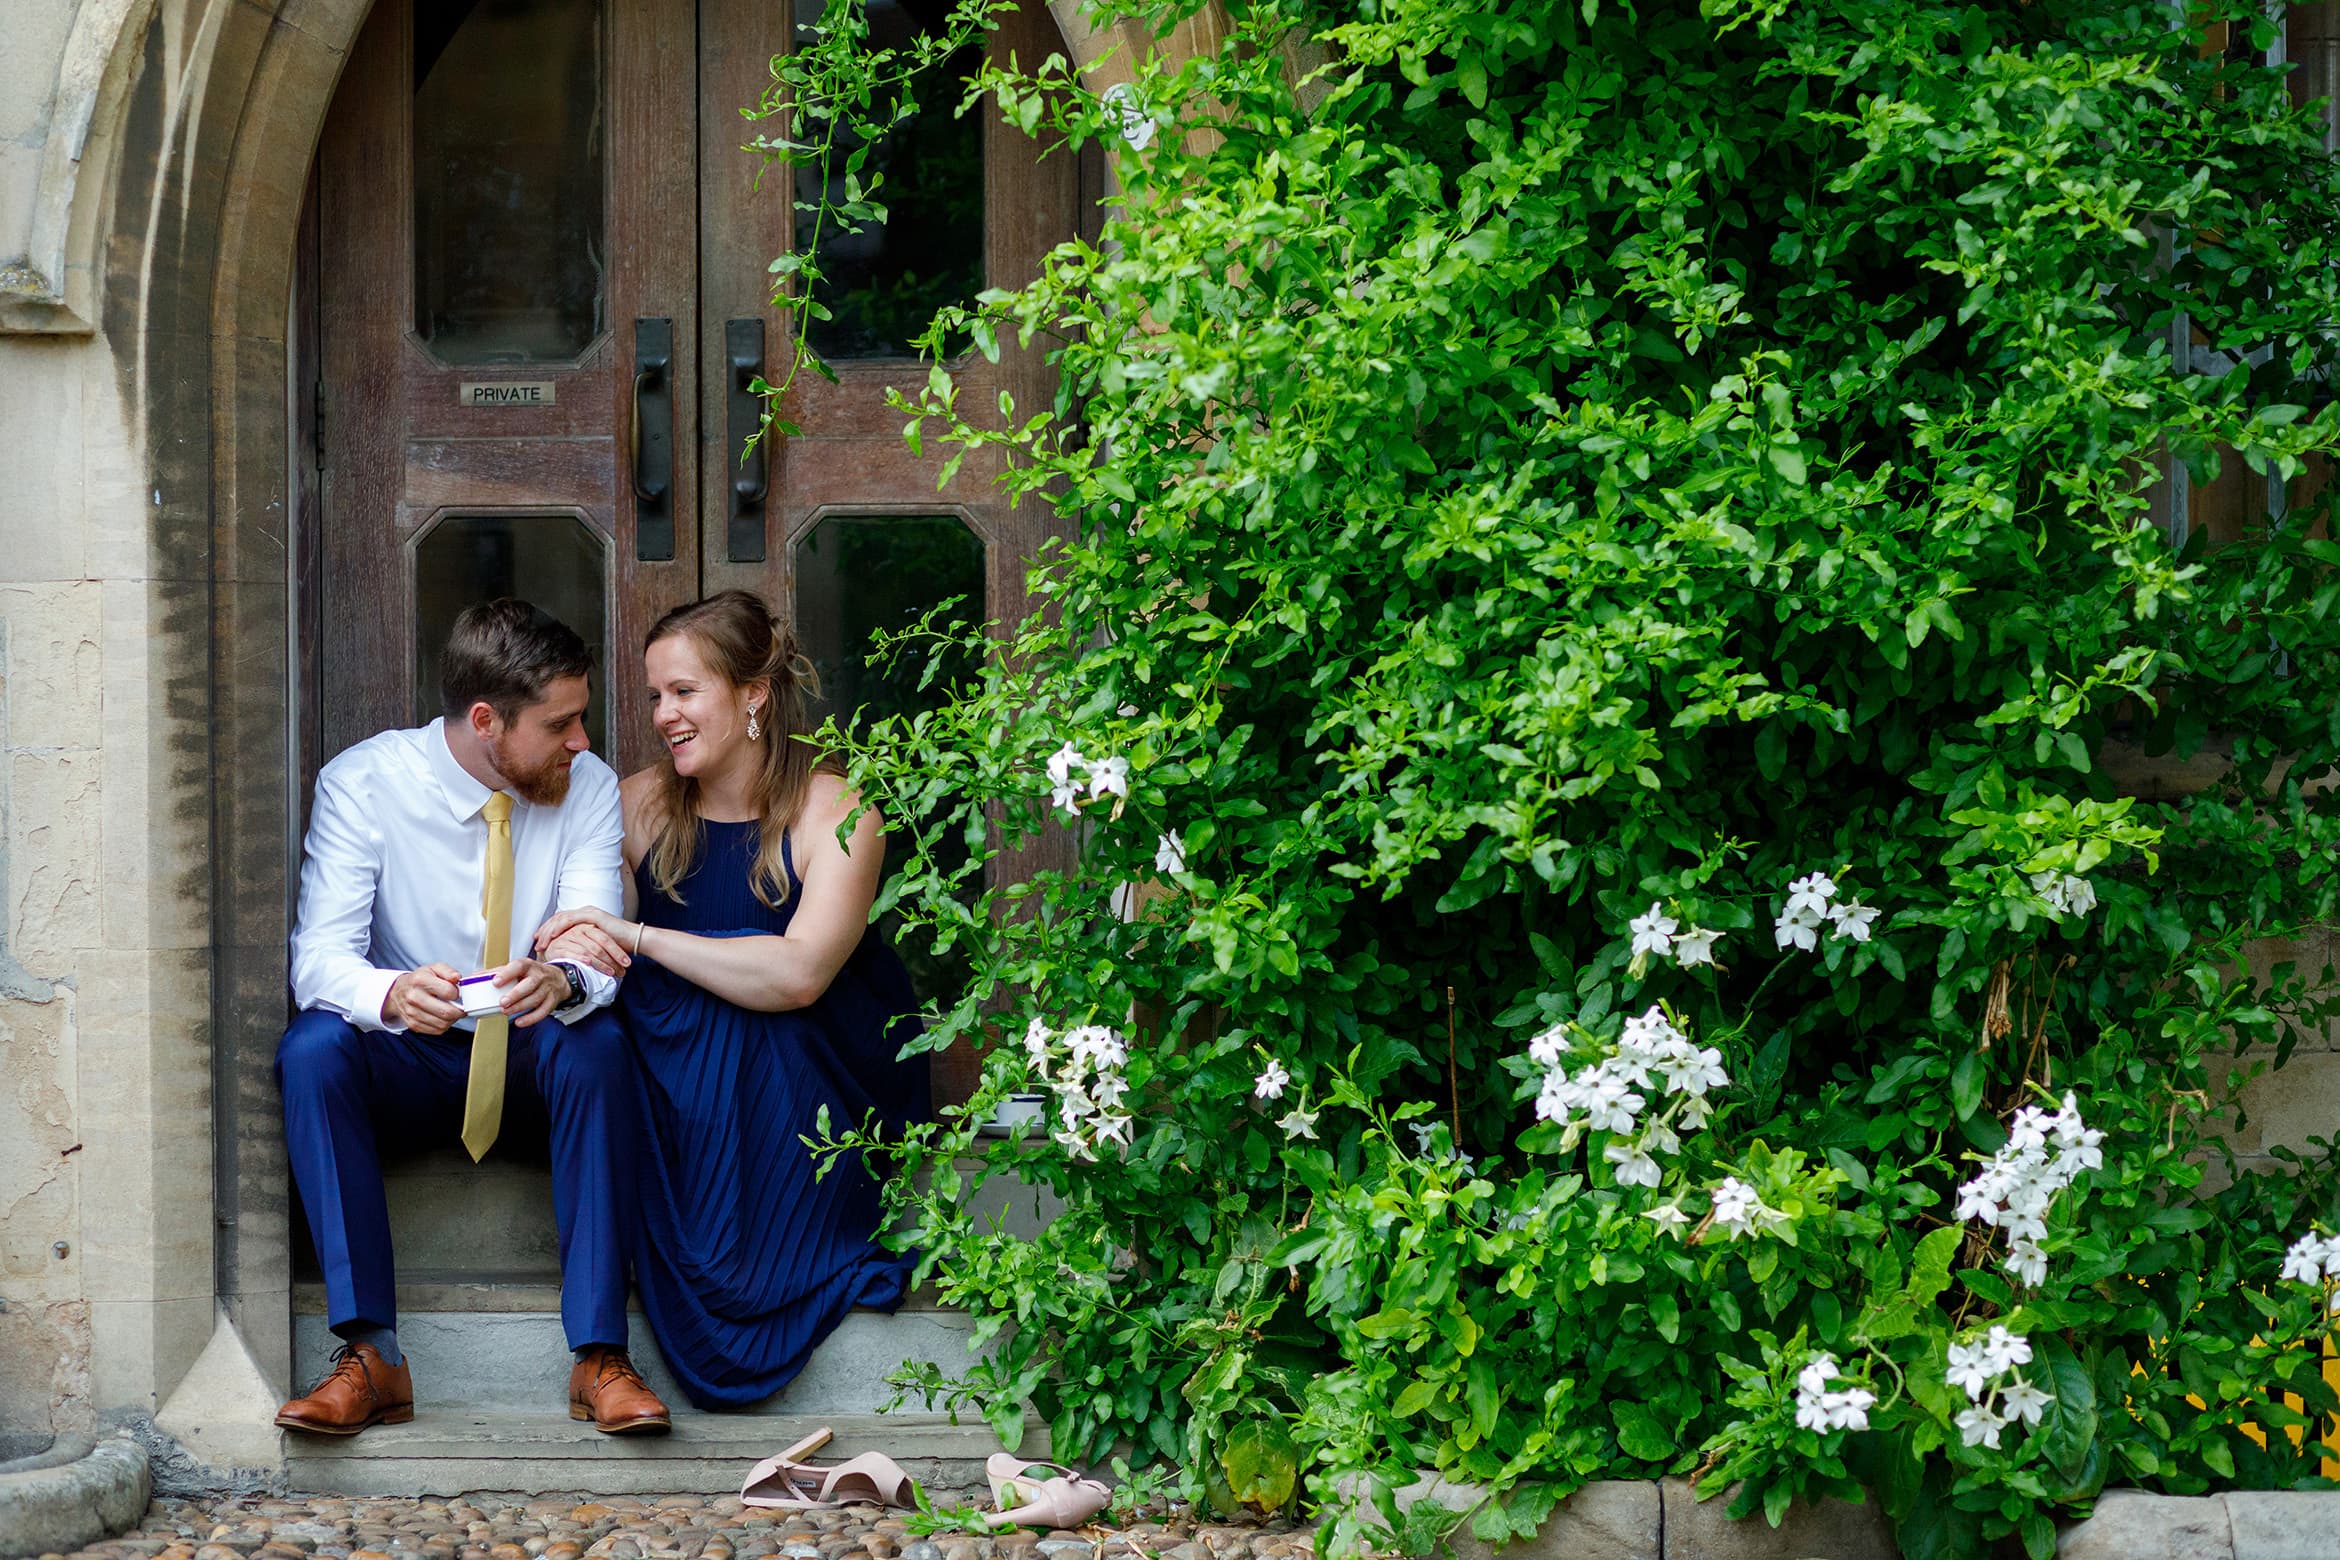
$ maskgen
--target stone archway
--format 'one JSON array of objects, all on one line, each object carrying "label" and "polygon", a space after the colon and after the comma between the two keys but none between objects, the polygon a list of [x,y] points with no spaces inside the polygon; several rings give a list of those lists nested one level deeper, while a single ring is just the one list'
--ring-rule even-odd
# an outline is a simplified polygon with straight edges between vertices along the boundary
[{"label": "stone archway", "polygon": [[[58,82],[76,131],[51,148],[38,193],[35,263],[0,280],[0,321],[10,329],[103,334],[143,473],[145,555],[130,588],[145,622],[142,697],[106,736],[107,761],[141,767],[147,800],[132,912],[152,927],[144,1030],[124,1033],[120,1071],[137,1080],[91,1157],[140,1218],[123,1222],[117,1287],[180,1307],[175,1330],[141,1323],[139,1336],[97,1336],[101,1409],[160,1402],[157,1420],[209,1466],[274,1467],[282,1450],[268,1417],[285,1388],[291,1352],[289,1202],[268,1044],[281,1025],[290,887],[296,876],[292,637],[288,332],[296,238],[309,166],[345,60],[370,0],[84,0]],[[1127,78],[1130,54],[1151,47],[1173,66],[1225,37],[1226,15],[1217,2],[1163,40],[1089,29],[1072,0],[1050,5],[1083,76],[1098,90]]]}]

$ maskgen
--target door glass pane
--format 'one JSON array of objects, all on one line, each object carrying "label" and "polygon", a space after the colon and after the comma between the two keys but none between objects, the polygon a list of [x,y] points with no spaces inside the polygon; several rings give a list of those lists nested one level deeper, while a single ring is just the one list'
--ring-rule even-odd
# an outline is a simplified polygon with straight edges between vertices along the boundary
[{"label": "door glass pane", "polygon": [[416,0],[414,27],[415,326],[438,360],[452,364],[527,363],[574,360],[602,329],[604,311],[605,201],[603,0]]},{"label": "door glass pane", "polygon": [[[878,180],[876,198],[888,211],[886,220],[845,236],[832,215],[816,234],[813,214],[797,212],[796,249],[814,251],[822,277],[814,295],[832,317],[808,321],[807,336],[815,351],[831,359],[907,356],[940,307],[970,302],[983,286],[983,131],[980,112],[954,113],[983,58],[977,42],[961,50],[917,87],[921,109],[887,134],[874,148],[860,177],[865,188]],[[905,50],[917,36],[940,31],[950,6],[937,0],[867,0],[871,47]],[[799,34],[819,21],[825,0],[795,0]],[[830,200],[842,203],[846,145],[842,136],[833,161]],[[819,189],[817,169],[797,170],[798,204],[812,204]]]},{"label": "door glass pane", "polygon": [[[800,644],[819,676],[823,697],[812,713],[816,721],[834,711],[841,720],[862,722],[889,715],[912,715],[937,705],[962,665],[947,662],[923,690],[919,686],[928,658],[915,646],[892,666],[872,667],[865,662],[879,632],[909,629],[940,603],[956,600],[937,620],[939,628],[954,629],[984,621],[985,561],[983,542],[954,516],[850,515],[824,518],[796,548],[794,618]],[[923,1002],[942,1007],[954,1001],[968,978],[965,956],[958,948],[938,957],[918,938],[905,936],[896,915],[889,913],[878,925],[902,957]],[[954,868],[967,860],[964,842],[951,830],[936,853]]]},{"label": "door glass pane", "polygon": [[593,658],[593,699],[587,710],[587,731],[595,752],[609,759],[607,709],[610,701],[607,653],[606,551],[600,536],[573,514],[447,516],[431,529],[415,550],[418,658],[414,718],[419,725],[440,715],[439,656],[456,618],[466,606],[504,596],[519,596],[561,620],[584,638]]}]

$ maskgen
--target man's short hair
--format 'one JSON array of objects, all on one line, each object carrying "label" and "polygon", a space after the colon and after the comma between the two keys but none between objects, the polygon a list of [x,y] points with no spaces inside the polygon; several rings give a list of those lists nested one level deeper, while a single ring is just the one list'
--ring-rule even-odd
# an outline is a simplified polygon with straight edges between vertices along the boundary
[{"label": "man's short hair", "polygon": [[540,701],[552,681],[591,674],[592,660],[583,638],[561,621],[524,600],[505,597],[469,606],[456,618],[440,660],[442,708],[448,720],[462,720],[474,704],[485,701],[507,725],[526,707]]}]

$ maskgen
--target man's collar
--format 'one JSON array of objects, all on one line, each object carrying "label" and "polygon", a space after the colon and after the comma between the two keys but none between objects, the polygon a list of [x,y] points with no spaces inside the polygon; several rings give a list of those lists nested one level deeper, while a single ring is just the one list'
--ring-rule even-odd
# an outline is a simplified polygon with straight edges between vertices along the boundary
[{"label": "man's collar", "polygon": [[434,720],[427,729],[425,744],[430,767],[453,817],[458,821],[468,820],[480,812],[492,790],[467,772],[452,754],[443,717]]}]

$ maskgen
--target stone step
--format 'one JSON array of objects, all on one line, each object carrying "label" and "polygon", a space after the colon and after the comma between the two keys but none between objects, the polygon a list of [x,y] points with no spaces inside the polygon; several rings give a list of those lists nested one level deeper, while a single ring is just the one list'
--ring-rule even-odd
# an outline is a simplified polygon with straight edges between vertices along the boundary
[{"label": "stone step", "polygon": [[[484,1265],[498,1275],[556,1277],[559,1269],[549,1170],[538,1164],[494,1157],[476,1165],[459,1148],[428,1152],[384,1167],[384,1181],[399,1272],[462,1273]],[[1051,1193],[1002,1178],[989,1181],[971,1199],[975,1214],[1027,1239],[1036,1233],[1060,1206]],[[971,1159],[958,1163],[964,1173],[978,1164]]]},{"label": "stone step", "polygon": [[[418,1411],[433,1403],[456,1401],[501,1413],[564,1413],[571,1355],[565,1343],[555,1296],[535,1288],[536,1309],[401,1310],[399,1342],[414,1373]],[[818,1347],[800,1376],[754,1408],[721,1417],[759,1424],[808,1416],[877,1415],[895,1394],[884,1378],[907,1362],[930,1362],[954,1377],[967,1369],[974,1320],[957,1310],[907,1309],[894,1314],[856,1310]],[[304,1386],[322,1376],[337,1344],[320,1309],[295,1315],[295,1374]],[[632,1316],[630,1350],[646,1381],[672,1406],[686,1402],[644,1320]]]},{"label": "stone step", "polygon": [[[508,1405],[429,1400],[419,1381],[417,1417],[410,1425],[377,1426],[350,1438],[287,1434],[286,1482],[294,1490],[361,1496],[442,1496],[481,1491],[602,1495],[735,1493],[752,1466],[825,1424],[835,1435],[815,1460],[829,1462],[872,1450],[887,1453],[927,1490],[957,1493],[981,1486],[983,1460],[1000,1445],[980,1419],[954,1422],[940,1413],[718,1415],[677,1407],[672,1434],[607,1436],[567,1417],[558,1397],[544,1410],[516,1411]],[[1045,1429],[1035,1423],[1018,1450],[1036,1459],[1047,1456]]]}]

